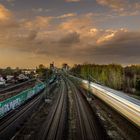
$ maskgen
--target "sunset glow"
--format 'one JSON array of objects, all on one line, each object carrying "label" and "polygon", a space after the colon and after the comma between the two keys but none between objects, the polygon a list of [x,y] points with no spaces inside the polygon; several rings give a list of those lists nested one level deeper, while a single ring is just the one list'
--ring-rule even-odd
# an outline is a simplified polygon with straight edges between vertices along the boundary
[{"label": "sunset glow", "polygon": [[139,64],[140,60],[140,4],[139,0],[0,0],[0,66],[5,67],[9,66],[14,67],[18,66],[23,68],[26,67],[32,68],[35,67],[41,63],[47,65],[51,62],[54,61],[58,66],[65,62],[69,63],[71,65],[78,63],[82,63],[86,62],[93,63],[105,64],[110,63],[118,63],[124,65]]}]

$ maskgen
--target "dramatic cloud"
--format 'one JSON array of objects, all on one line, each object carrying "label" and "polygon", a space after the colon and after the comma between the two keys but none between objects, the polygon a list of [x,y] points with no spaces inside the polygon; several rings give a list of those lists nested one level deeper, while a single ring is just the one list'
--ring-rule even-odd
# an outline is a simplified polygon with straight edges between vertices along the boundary
[{"label": "dramatic cloud", "polygon": [[140,36],[140,32],[134,32],[123,29],[118,30],[110,31],[110,33],[101,37],[102,38],[97,41],[100,45],[100,43],[103,44],[109,45],[110,44],[126,44],[130,46],[130,45],[137,44],[139,41]]},{"label": "dramatic cloud", "polygon": [[[60,15],[50,16],[35,16],[31,18],[16,19],[11,11],[4,6],[0,4],[0,50],[9,50],[17,54],[24,54],[27,58],[27,54],[33,59],[32,62],[37,59],[40,63],[41,61],[46,60],[61,62],[68,61],[70,64],[87,62],[106,63],[110,63],[114,62],[119,63],[121,62],[126,64],[133,63],[140,63],[139,51],[140,53],[140,31],[131,31],[128,29],[124,29],[122,28],[118,29],[103,28],[99,27],[95,21],[96,14],[92,13],[88,13],[79,15],[75,13],[69,13]],[[99,4],[107,6],[107,4],[112,4],[108,7],[122,11],[123,3],[119,4],[113,0],[98,0]],[[135,7],[139,8],[138,3]],[[40,13],[43,9],[39,9]]]},{"label": "dramatic cloud", "polygon": [[[98,39],[96,49],[94,49],[95,45],[91,45],[93,46],[88,50],[90,50],[89,54],[91,55],[90,53],[91,51],[93,55],[97,57],[98,56],[106,56],[110,62],[109,58],[111,61],[118,62],[124,61],[128,64],[129,63],[136,62],[134,63],[139,63],[140,57],[139,59],[140,45],[139,47],[140,42],[139,37],[140,39],[140,31],[138,32],[134,32],[122,29],[118,30],[110,31],[103,31],[105,32],[103,36],[102,36]],[[102,60],[103,62],[103,59],[99,59]],[[112,60],[111,58],[112,56]]]}]

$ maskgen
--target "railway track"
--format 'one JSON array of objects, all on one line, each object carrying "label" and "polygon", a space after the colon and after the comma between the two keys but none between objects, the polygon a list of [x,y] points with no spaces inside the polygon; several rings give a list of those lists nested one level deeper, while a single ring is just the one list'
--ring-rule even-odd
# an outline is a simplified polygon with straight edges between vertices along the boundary
[{"label": "railway track", "polygon": [[27,81],[26,81],[18,84],[9,86],[3,89],[0,89],[0,94],[10,91],[19,87],[26,84],[31,82],[36,81],[36,79],[32,79]]},{"label": "railway track", "polygon": [[76,134],[76,138],[74,139],[87,140],[106,140],[107,138],[107,137],[106,133],[104,129],[100,123],[98,119],[90,106],[87,101],[82,94],[73,83],[73,82],[67,79],[68,83],[69,87],[70,86],[73,96],[75,106],[76,114],[77,118],[76,119],[77,125],[76,123],[76,128],[78,128]]},{"label": "railway track", "polygon": [[65,80],[61,80],[61,86],[59,94],[56,102],[53,107],[51,112],[49,113],[48,118],[42,127],[42,128],[39,134],[37,139],[46,140],[64,140],[65,135],[63,135],[67,132],[65,131],[66,129],[67,110],[67,93],[66,95],[67,90],[66,85],[64,81]]},{"label": "railway track", "polygon": [[42,94],[40,94],[37,96],[32,100],[31,100],[27,103],[18,109],[13,113],[7,117],[1,120],[0,125],[0,140],[9,140],[14,134],[27,117],[30,116],[30,115],[33,111],[39,104],[42,98]]},{"label": "railway track", "polygon": [[[70,107],[68,104],[68,88],[71,92],[69,95],[71,94],[73,98],[73,102],[72,103],[74,107],[73,109],[75,110],[75,114],[70,114],[74,116],[75,122],[75,128],[74,139],[71,137],[74,140],[80,139],[81,140],[106,140],[107,138],[105,131],[101,125],[98,119],[90,106],[84,97],[84,95],[79,91],[77,87],[73,82],[68,79],[63,77],[60,81],[60,87],[58,93],[58,94],[54,95],[57,97],[56,100],[50,109],[49,113],[45,119],[44,117],[44,119],[43,125],[39,128],[35,138],[33,139],[50,140],[63,140],[68,139],[68,129],[71,129],[68,122],[68,115],[70,115],[68,112],[68,107]],[[16,130],[13,132],[12,128],[15,128],[19,126],[24,118],[28,116],[30,111],[32,111],[33,108],[39,104],[41,97],[42,96],[37,96],[37,98],[29,104],[19,111],[14,115],[8,118],[3,122],[1,122],[0,127],[0,140],[6,140],[10,137],[8,135],[12,136],[13,134]]]}]

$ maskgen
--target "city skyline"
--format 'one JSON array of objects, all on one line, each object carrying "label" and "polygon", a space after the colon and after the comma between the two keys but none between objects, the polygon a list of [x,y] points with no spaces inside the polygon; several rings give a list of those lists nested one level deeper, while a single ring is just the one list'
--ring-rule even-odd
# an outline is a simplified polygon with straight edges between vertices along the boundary
[{"label": "city skyline", "polygon": [[63,63],[68,63],[71,65],[78,63],[84,63],[86,62],[91,63],[104,64],[115,63],[125,65],[136,64],[140,64],[140,16],[140,2],[137,0],[77,0],[41,0],[37,1],[33,0],[0,0],[0,67],[5,67],[9,66],[13,67],[30,68],[34,68],[40,64],[49,65],[53,60],[58,67]]}]

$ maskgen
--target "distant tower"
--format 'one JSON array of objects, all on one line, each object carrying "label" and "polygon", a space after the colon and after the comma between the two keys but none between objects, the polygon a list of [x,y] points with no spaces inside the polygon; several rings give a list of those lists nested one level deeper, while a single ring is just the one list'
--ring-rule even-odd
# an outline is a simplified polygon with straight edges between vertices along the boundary
[{"label": "distant tower", "polygon": [[67,63],[64,63],[62,66],[63,70],[68,71],[69,69],[69,67]]},{"label": "distant tower", "polygon": [[54,62],[50,63],[50,69],[53,70],[54,70]]}]

